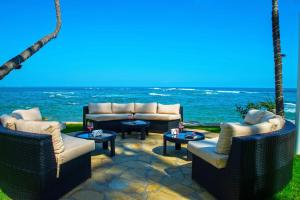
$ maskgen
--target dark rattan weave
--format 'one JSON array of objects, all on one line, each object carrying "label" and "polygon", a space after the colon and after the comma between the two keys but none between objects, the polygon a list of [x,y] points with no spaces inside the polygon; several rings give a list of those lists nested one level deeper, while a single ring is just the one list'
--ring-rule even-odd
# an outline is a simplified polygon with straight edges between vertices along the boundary
[{"label": "dark rattan weave", "polygon": [[[173,128],[178,128],[180,121],[180,120],[163,121],[159,120],[146,120],[150,122],[149,132],[156,132],[161,133],[166,132]],[[94,124],[95,128],[98,129],[110,130],[112,131],[121,132],[122,130],[121,121],[125,121],[123,120],[113,120],[109,121],[95,121]],[[90,113],[89,112],[88,106],[84,106],[83,109],[83,124],[84,130],[87,130],[86,125],[87,121],[86,118],[86,114]],[[181,120],[183,120],[183,107],[180,107]]]},{"label": "dark rattan weave", "polygon": [[231,150],[226,168],[222,169],[216,168],[195,155],[193,155],[192,168],[192,178],[216,197],[220,199],[234,200],[235,199],[264,199],[270,197],[285,187],[291,179],[292,175],[295,141],[295,125],[287,121],[284,128],[278,131],[266,134],[258,134],[253,136],[237,137],[233,138]]},{"label": "dark rattan weave", "polygon": [[75,187],[83,182],[91,176],[91,157],[90,153],[84,155],[62,165],[60,169],[60,176],[57,180],[56,176],[57,166],[53,149],[51,135],[35,134],[9,130],[0,125],[0,187],[7,195],[13,199],[28,199],[32,200],[39,199],[57,199]]}]

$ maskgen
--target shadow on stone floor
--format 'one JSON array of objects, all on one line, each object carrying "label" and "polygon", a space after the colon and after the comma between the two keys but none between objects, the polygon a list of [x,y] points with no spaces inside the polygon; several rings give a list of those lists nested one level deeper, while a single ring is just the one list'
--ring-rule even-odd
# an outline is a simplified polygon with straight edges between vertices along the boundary
[{"label": "shadow on stone floor", "polygon": [[150,133],[146,140],[140,140],[133,136],[123,140],[118,136],[116,140],[116,156],[112,158],[108,156],[110,152],[102,150],[102,145],[97,144],[96,149],[92,157],[92,177],[84,183],[80,185],[72,191],[66,195],[63,199],[77,200],[84,199],[95,199],[99,200],[104,199],[124,199],[128,200],[133,199],[149,199],[162,200],[166,199],[170,200],[181,199],[213,199],[213,197],[196,183],[191,178],[191,162],[186,160],[186,148],[183,147],[180,151],[174,151],[174,145],[168,147],[168,156],[162,156],[162,134]]}]

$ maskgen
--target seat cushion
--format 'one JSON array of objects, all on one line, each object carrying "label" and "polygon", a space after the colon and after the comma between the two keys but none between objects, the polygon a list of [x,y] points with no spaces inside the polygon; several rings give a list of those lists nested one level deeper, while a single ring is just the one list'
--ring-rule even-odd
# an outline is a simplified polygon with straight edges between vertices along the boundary
[{"label": "seat cushion", "polygon": [[91,152],[95,150],[95,142],[92,140],[87,140],[74,137],[66,135],[67,134],[62,134],[62,138],[65,148],[65,149],[60,155],[60,164],[63,164],[74,159],[87,153]]},{"label": "seat cushion", "polygon": [[134,110],[135,108],[134,112],[136,113],[140,113],[155,114],[157,113],[157,103],[135,103],[135,107]]},{"label": "seat cushion", "polygon": [[89,103],[88,107],[89,109],[89,114],[111,114],[112,112],[112,104],[110,103]]},{"label": "seat cushion", "polygon": [[232,141],[232,137],[245,136],[262,133],[268,133],[272,131],[272,124],[269,122],[258,123],[260,124],[251,125],[236,123],[227,123],[221,124],[221,133],[220,133],[218,142],[216,147],[216,151],[217,153],[228,154],[230,151],[230,149]]},{"label": "seat cushion", "polygon": [[3,127],[13,130],[16,130],[16,118],[13,117],[9,115],[5,114],[1,116],[0,115],[0,120]]},{"label": "seat cushion", "polygon": [[256,124],[260,123],[262,118],[265,114],[265,111],[261,110],[252,109],[250,110],[249,110],[245,117],[244,122],[248,124]]},{"label": "seat cushion", "polygon": [[160,114],[180,114],[180,104],[172,104],[170,105],[158,104],[158,111],[156,111]]},{"label": "seat cushion", "polygon": [[16,120],[16,129],[17,131],[21,131],[33,133],[42,134],[47,134],[52,136],[52,141],[54,152],[54,153],[58,154],[63,152],[64,150],[64,146],[60,130],[61,130],[61,126],[59,122],[43,121],[36,121],[20,120]]},{"label": "seat cushion", "polygon": [[163,121],[167,121],[176,120],[180,119],[180,115],[178,114],[150,114],[136,113],[134,116],[135,119],[142,120],[155,120],[159,121],[159,120]]},{"label": "seat cushion", "polygon": [[20,119],[32,121],[42,121],[42,116],[39,108],[31,108],[33,109],[23,110],[16,110],[12,112],[12,116],[18,119]]},{"label": "seat cushion", "polygon": [[221,168],[225,168],[227,163],[228,157],[228,155],[220,154],[216,152],[215,151],[216,146],[218,139],[219,138],[213,138],[211,139],[207,139],[199,141],[191,141],[189,142],[187,147],[190,152],[209,163],[215,167],[221,169]]},{"label": "seat cushion", "polygon": [[129,115],[133,115],[131,113],[127,113],[125,114],[88,114],[86,115],[86,119],[96,121],[104,121],[121,120],[127,120]]},{"label": "seat cushion", "polygon": [[273,125],[272,127],[272,131],[276,131],[282,129],[285,124],[285,120],[280,116],[268,111],[265,111],[263,116],[261,120],[261,122],[269,122]]},{"label": "seat cushion", "polygon": [[134,103],[121,104],[119,103],[112,103],[112,112],[115,113],[134,113]]}]

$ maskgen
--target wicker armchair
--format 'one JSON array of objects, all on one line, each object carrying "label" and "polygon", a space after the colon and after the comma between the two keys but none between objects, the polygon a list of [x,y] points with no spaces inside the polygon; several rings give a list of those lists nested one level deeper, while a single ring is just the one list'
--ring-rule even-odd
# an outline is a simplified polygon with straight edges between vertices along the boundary
[{"label": "wicker armchair", "polygon": [[192,169],[192,178],[216,197],[219,199],[226,199],[230,200],[239,199],[262,199],[271,197],[277,192],[283,189],[288,184],[292,177],[295,142],[295,125],[287,120],[285,125],[281,130],[271,133],[240,137],[233,137],[231,149],[226,167],[221,169],[215,167],[193,154]]},{"label": "wicker armchair", "polygon": [[56,179],[57,165],[52,145],[51,135],[35,134],[9,130],[0,125],[0,187],[4,193],[13,199],[28,199],[32,200],[39,199],[57,199],[87,179],[91,176],[91,157],[90,153],[83,155],[60,166],[60,177]]}]

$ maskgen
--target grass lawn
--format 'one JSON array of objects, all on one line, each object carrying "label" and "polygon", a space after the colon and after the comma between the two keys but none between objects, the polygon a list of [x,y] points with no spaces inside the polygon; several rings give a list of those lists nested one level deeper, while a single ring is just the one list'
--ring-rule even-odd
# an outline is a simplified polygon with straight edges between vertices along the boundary
[{"label": "grass lawn", "polygon": [[[300,156],[297,156],[294,161],[293,178],[286,188],[280,192],[275,195],[274,199],[291,200],[300,200]],[[69,124],[66,129],[62,131],[64,133],[68,133],[82,130],[82,124]],[[219,127],[199,126],[194,126],[190,127],[185,127],[188,128],[199,129],[217,133],[221,132]],[[0,190],[0,200],[8,200],[11,198],[9,198]]]}]

